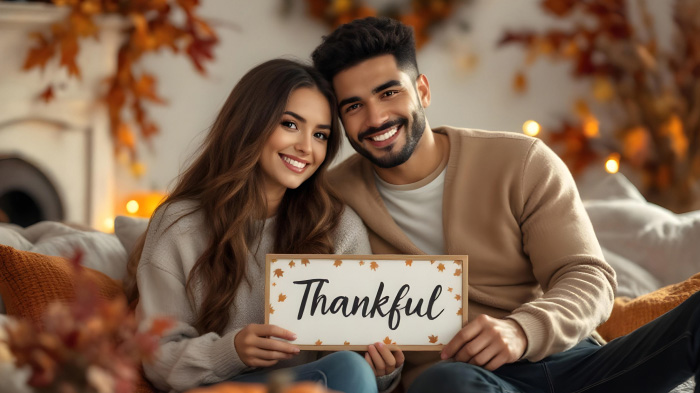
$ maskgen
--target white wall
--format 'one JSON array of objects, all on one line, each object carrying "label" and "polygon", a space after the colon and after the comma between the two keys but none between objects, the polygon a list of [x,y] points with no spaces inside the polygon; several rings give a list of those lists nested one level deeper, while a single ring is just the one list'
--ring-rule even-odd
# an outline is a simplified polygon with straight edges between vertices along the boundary
[{"label": "white wall", "polygon": [[[511,83],[514,72],[523,65],[524,52],[520,46],[495,47],[505,29],[533,28],[538,30],[561,22],[543,13],[537,0],[476,0],[460,7],[454,16],[454,21],[463,20],[471,27],[467,32],[461,31],[454,22],[443,29],[418,53],[419,70],[427,76],[431,84],[432,104],[427,113],[431,126],[448,125],[519,132],[524,120],[535,119],[546,125],[556,125],[563,114],[568,113],[575,97],[588,91],[588,82],[575,83],[571,77],[568,64],[553,65],[546,61],[539,61],[529,70],[530,90],[524,95],[514,94]],[[159,91],[170,103],[166,106],[151,106],[150,113],[161,127],[161,134],[153,139],[154,152],[142,151],[142,157],[149,168],[142,180],[135,180],[123,166],[117,172],[117,188],[122,195],[132,189],[145,188],[163,189],[170,185],[185,161],[191,155],[236,81],[251,67],[270,58],[289,55],[305,60],[328,31],[326,26],[310,18],[304,11],[306,2],[297,1],[291,16],[280,17],[281,0],[248,1],[244,0],[204,0],[200,14],[219,21],[216,25],[222,41],[215,51],[216,61],[210,64],[208,78],[199,77],[187,59],[166,53],[146,59],[144,67],[157,71],[159,79]],[[471,72],[456,65],[460,56],[470,52],[478,57],[478,63]],[[667,16],[668,5],[660,1],[649,1],[655,13]],[[348,154],[352,149],[346,146],[343,154]]]}]

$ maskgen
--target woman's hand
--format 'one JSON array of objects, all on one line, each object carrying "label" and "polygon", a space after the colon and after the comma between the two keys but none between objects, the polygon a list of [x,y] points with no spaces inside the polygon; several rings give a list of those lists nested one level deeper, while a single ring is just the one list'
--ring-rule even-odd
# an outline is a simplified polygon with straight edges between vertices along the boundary
[{"label": "woman's hand", "polygon": [[292,341],[296,339],[296,335],[289,331],[274,325],[264,324],[249,324],[235,335],[234,341],[234,345],[239,357],[246,366],[253,367],[268,367],[273,365],[282,359],[288,359],[299,353],[299,348],[292,344],[272,338],[275,337]]},{"label": "woman's hand", "polygon": [[368,346],[368,351],[364,354],[365,359],[369,364],[377,377],[378,377],[390,374],[404,363],[404,356],[400,348],[393,352],[382,342],[376,342],[376,343]]}]

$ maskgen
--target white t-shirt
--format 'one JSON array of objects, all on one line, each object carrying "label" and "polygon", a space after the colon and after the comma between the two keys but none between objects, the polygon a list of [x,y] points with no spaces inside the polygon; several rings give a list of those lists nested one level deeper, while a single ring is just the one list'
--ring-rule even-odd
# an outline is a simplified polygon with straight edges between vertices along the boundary
[{"label": "white t-shirt", "polygon": [[404,185],[396,185],[388,183],[380,178],[375,171],[376,186],[390,214],[399,227],[417,247],[427,254],[440,255],[445,253],[443,230],[443,219],[442,215],[444,180],[447,166],[441,165],[430,175],[418,182]]}]

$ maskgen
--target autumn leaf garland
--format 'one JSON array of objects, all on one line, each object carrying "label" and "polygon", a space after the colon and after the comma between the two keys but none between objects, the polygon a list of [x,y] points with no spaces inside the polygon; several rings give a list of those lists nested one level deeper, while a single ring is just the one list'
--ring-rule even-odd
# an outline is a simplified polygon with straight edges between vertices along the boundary
[{"label": "autumn leaf garland", "polygon": [[[107,79],[108,91],[100,98],[107,104],[110,128],[116,152],[127,151],[134,162],[137,156],[137,143],[139,139],[146,141],[159,132],[159,126],[147,115],[146,102],[161,104],[166,102],[157,92],[157,77],[153,74],[138,70],[139,63],[145,54],[167,48],[176,53],[185,53],[200,74],[206,74],[205,63],[214,59],[213,48],[219,43],[215,31],[196,13],[200,0],[160,0],[138,1],[102,0],[53,0],[54,5],[69,8],[68,16],[63,20],[53,24],[48,32],[32,32],[31,37],[36,44],[28,51],[22,70],[44,69],[50,60],[59,57],[59,68],[64,68],[70,77],[81,79],[81,68],[77,61],[81,40],[88,38],[98,39],[101,27],[94,19],[106,15],[118,15],[131,25],[123,31],[123,41],[116,56],[116,72]],[[48,85],[37,97],[47,103],[56,97],[55,85]],[[174,15],[181,10],[185,21],[176,24]],[[132,121],[128,121],[127,112],[130,112]],[[134,130],[134,122],[138,130],[138,135]]]}]

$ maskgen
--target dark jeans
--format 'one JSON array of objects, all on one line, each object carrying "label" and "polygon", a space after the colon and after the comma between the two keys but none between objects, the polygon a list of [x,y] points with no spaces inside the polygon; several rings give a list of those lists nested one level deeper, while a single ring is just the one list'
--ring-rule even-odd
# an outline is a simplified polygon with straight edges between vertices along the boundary
[{"label": "dark jeans", "polygon": [[[503,366],[493,372],[461,362],[441,362],[422,373],[409,388],[408,393],[431,392],[512,393],[572,393],[576,392],[597,393],[641,392],[646,393],[668,392],[694,375],[699,382],[700,328],[700,292],[693,295],[674,309],[625,336],[615,339],[603,346],[590,339],[586,339],[571,349],[548,357],[538,362],[521,361]],[[700,393],[700,385],[694,392]]]}]

